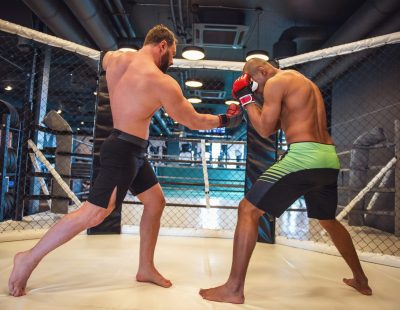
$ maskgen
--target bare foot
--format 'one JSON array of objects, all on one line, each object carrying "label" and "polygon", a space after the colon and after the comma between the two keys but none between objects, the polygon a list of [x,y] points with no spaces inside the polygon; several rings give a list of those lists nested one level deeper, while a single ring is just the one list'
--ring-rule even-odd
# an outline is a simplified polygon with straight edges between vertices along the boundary
[{"label": "bare foot", "polygon": [[137,272],[136,276],[136,280],[139,282],[146,282],[153,283],[162,287],[167,288],[171,287],[172,285],[171,281],[167,279],[166,279],[153,267],[148,269],[142,268]]},{"label": "bare foot", "polygon": [[17,253],[14,257],[14,264],[12,272],[10,276],[8,284],[9,290],[9,294],[15,297],[26,295],[26,285],[29,278],[33,270],[37,266],[38,262],[33,261],[31,257],[29,251]]},{"label": "bare foot", "polygon": [[368,284],[368,280],[362,281],[357,281],[354,279],[345,279],[344,277],[343,282],[346,284],[352,287],[358,291],[362,294],[367,295],[372,295],[372,289],[370,288]]},{"label": "bare foot", "polygon": [[199,292],[203,299],[206,299],[211,301],[222,302],[237,304],[243,304],[245,299],[242,291],[236,292],[228,288],[226,284],[221,286],[213,288],[207,289],[201,289]]}]

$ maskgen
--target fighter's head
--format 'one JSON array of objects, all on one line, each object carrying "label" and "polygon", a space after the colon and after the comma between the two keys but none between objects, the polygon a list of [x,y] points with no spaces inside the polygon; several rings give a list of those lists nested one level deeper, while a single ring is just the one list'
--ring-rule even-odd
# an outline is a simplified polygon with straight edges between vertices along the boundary
[{"label": "fighter's head", "polygon": [[243,73],[247,73],[253,81],[255,81],[258,85],[257,92],[262,94],[266,81],[273,76],[274,76],[277,71],[278,70],[266,61],[262,59],[258,58],[253,58],[248,60],[245,65],[243,69]]},{"label": "fighter's head", "polygon": [[144,46],[148,45],[152,45],[156,47],[160,58],[157,65],[161,71],[165,73],[169,66],[173,64],[173,58],[176,54],[176,44],[177,40],[173,32],[164,25],[160,24],[153,27],[147,34],[144,42]]}]

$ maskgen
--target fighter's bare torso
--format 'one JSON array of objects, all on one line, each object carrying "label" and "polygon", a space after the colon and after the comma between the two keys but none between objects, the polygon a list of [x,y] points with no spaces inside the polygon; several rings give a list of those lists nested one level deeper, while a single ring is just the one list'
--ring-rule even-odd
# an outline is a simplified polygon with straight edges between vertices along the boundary
[{"label": "fighter's bare torso", "polygon": [[149,126],[151,118],[155,112],[161,107],[160,95],[157,89],[157,85],[164,82],[166,77],[155,64],[151,58],[138,52],[128,51],[114,51],[116,52],[107,53],[103,61],[103,67],[106,71],[106,76],[111,106],[114,128],[121,130],[144,139],[147,139],[149,135]]},{"label": "fighter's bare torso", "polygon": [[285,133],[288,143],[307,141],[313,141],[321,143],[332,144],[333,142],[327,130],[327,124],[326,113],[323,98],[318,88],[314,83],[298,72],[293,70],[280,70],[277,74],[266,83],[265,87],[269,87],[269,83],[273,80],[279,79],[284,86],[282,100],[280,119],[281,128]]}]

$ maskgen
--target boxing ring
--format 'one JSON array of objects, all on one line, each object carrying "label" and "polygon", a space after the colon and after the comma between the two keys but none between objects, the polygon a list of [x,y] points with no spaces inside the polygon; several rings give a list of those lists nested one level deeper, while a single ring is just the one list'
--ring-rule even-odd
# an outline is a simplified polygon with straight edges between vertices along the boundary
[{"label": "boxing ring", "polygon": [[[344,116],[333,108],[330,129],[337,142],[342,167],[339,188],[340,196],[338,217],[351,234],[374,293],[372,297],[363,296],[341,282],[342,278],[351,276],[343,260],[316,222],[307,218],[303,201],[299,199],[276,223],[276,244],[258,243],[251,261],[245,287],[246,300],[244,306],[205,302],[198,294],[198,289],[220,285],[228,277],[232,254],[232,239],[237,217],[237,206],[244,193],[243,177],[244,173],[243,162],[230,159],[225,162],[197,158],[188,160],[161,156],[152,162],[164,189],[167,205],[162,218],[159,240],[156,247],[155,262],[162,273],[173,282],[173,286],[167,289],[135,281],[139,246],[138,230],[143,206],[131,195],[127,196],[121,210],[122,235],[89,235],[83,233],[47,256],[34,272],[28,283],[28,296],[13,298],[7,294],[7,282],[15,253],[31,247],[65,213],[75,210],[88,192],[83,185],[76,190],[65,182],[72,178],[73,169],[68,171],[52,170],[53,163],[45,163],[46,158],[52,158],[40,143],[40,134],[44,132],[64,137],[68,128],[36,128],[39,137],[36,142],[26,140],[32,150],[27,160],[32,166],[30,172],[38,185],[29,199],[42,201],[36,211],[17,218],[0,218],[0,309],[318,309],[325,307],[336,309],[395,309],[400,303],[398,288],[400,284],[400,217],[398,148],[400,127],[396,117],[399,105],[397,101],[389,105],[339,122]],[[320,61],[327,62],[331,57],[340,59],[335,65],[350,62],[353,53],[367,55],[374,49],[385,49],[380,53],[398,53],[391,49],[400,42],[400,32],[361,41],[281,60],[280,67],[295,67],[307,62]],[[100,52],[2,21],[0,27],[1,31],[15,34],[85,58],[84,62],[98,62]],[[240,71],[245,63],[206,61],[189,62],[177,59],[174,67],[181,70],[195,69]],[[79,143],[80,151],[59,150],[59,152],[87,160],[92,156],[91,142]],[[47,177],[65,192],[63,212],[52,211],[60,194],[51,192]],[[366,143],[362,138],[374,126],[382,126],[387,133]],[[213,172],[218,175],[222,171],[233,181],[227,184],[220,180],[213,184]],[[372,120],[368,118],[382,111],[391,117],[387,119]],[[348,128],[362,117],[368,128]],[[382,225],[382,217],[393,219],[393,226]],[[206,170],[210,180],[197,176],[197,172]],[[382,205],[377,203],[390,194],[390,203]],[[184,177],[170,174],[172,170],[187,173]],[[326,87],[325,78],[318,75],[317,80]],[[333,95],[342,96],[342,89],[331,91]],[[76,134],[75,140],[86,141],[84,136]],[[360,152],[365,157],[360,160],[357,156]],[[90,145],[88,149],[84,148],[85,143]],[[384,209],[388,204],[392,209]]]},{"label": "boxing ring", "polygon": [[279,245],[259,244],[256,248],[250,265],[245,289],[246,301],[244,305],[234,305],[215,303],[202,300],[198,293],[198,289],[218,285],[225,280],[230,268],[232,247],[232,239],[161,236],[157,245],[155,261],[162,273],[173,282],[173,286],[167,289],[148,284],[136,282],[134,278],[138,261],[138,253],[139,239],[137,235],[124,235],[92,236],[80,235],[45,258],[43,262],[33,274],[28,285],[28,295],[18,298],[8,297],[6,289],[7,279],[12,267],[12,258],[15,252],[31,247],[37,240],[0,243],[0,283],[0,308],[5,310],[22,309],[55,309],[175,309],[179,310],[228,309],[319,309],[327,307],[333,309],[395,309],[400,301],[398,294],[400,269],[369,263],[363,264],[374,291],[373,297],[362,296],[341,282],[341,278],[350,276],[349,272],[340,257]]}]

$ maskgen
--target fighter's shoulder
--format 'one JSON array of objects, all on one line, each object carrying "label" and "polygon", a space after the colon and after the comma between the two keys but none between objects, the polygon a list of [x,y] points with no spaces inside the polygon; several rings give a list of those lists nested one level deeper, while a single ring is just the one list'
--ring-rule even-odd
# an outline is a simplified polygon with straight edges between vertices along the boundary
[{"label": "fighter's shoulder", "polygon": [[113,62],[114,60],[118,59],[119,64],[120,63],[120,59],[121,61],[128,63],[136,58],[136,53],[132,51],[128,51],[123,49],[118,49],[120,50],[110,51],[106,52],[103,58],[102,63],[104,70],[108,65],[108,64]]},{"label": "fighter's shoulder", "polygon": [[269,84],[269,86],[279,87],[283,87],[283,88],[292,86],[298,82],[304,82],[305,76],[298,72],[299,71],[291,70],[280,70],[276,75],[267,81],[267,84]]},{"label": "fighter's shoulder", "polygon": [[165,74],[159,71],[157,74],[157,82],[159,87],[164,90],[169,89],[175,89],[178,87],[179,89],[179,85],[173,77],[167,74]]},{"label": "fighter's shoulder", "polygon": [[276,78],[278,80],[293,80],[305,78],[304,77],[299,71],[288,69],[284,69],[286,70],[281,70],[273,77]]},{"label": "fighter's shoulder", "polygon": [[285,87],[288,83],[289,79],[291,79],[291,75],[286,72],[282,70],[275,74],[274,76],[267,80],[266,85],[266,87],[271,88],[280,88]]}]

